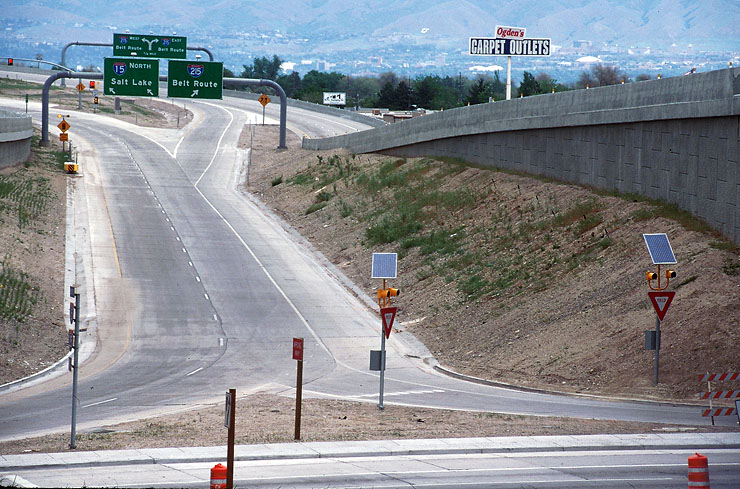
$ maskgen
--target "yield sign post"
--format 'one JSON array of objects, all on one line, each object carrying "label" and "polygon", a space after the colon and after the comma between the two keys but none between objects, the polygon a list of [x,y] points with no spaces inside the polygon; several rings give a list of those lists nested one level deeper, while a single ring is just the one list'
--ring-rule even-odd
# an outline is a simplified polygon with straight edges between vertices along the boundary
[{"label": "yield sign post", "polygon": [[382,410],[384,409],[383,400],[384,382],[385,360],[386,353],[385,350],[385,342],[386,338],[389,338],[397,309],[396,307],[380,308],[383,330],[381,333],[381,357],[380,376],[379,397],[378,408]]},{"label": "yield sign post", "polygon": [[649,297],[653,305],[657,315],[660,321],[663,320],[670,305],[675,295],[675,291],[655,291],[651,292],[648,292]]},{"label": "yield sign post", "polygon": [[654,385],[659,384],[659,354],[661,339],[660,328],[660,324],[664,317],[675,295],[675,291],[650,291],[648,294],[656,312],[656,341],[654,357]]}]

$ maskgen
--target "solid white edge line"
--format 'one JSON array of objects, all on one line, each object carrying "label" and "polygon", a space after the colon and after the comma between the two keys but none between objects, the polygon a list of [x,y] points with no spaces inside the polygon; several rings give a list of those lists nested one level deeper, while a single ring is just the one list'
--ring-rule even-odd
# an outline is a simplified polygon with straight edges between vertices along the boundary
[{"label": "solid white edge line", "polygon": [[199,367],[199,368],[185,375],[187,376],[191,376],[199,372],[205,368],[203,367]]},{"label": "solid white edge line", "polygon": [[119,398],[113,398],[106,400],[90,404],[82,406],[80,407],[85,408],[90,407],[107,403],[117,400]]}]

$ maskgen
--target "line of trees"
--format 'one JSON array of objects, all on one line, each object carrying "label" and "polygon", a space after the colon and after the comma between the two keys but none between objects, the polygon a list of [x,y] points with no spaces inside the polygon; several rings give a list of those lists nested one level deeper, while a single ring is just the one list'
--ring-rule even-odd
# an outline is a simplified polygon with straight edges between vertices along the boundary
[{"label": "line of trees", "polygon": [[[243,71],[238,75],[243,78],[261,78],[273,80],[280,84],[289,97],[316,103],[323,103],[323,92],[346,92],[348,106],[379,107],[395,110],[429,109],[436,110],[483,103],[504,99],[506,87],[498,72],[491,75],[480,75],[472,79],[461,76],[420,75],[412,79],[400,77],[392,72],[383,73],[378,77],[353,77],[335,72],[328,73],[312,70],[301,77],[298,72],[281,73],[280,67],[283,61],[276,55],[271,58],[264,57],[254,58],[252,65],[243,65]],[[590,70],[582,72],[575,84],[567,85],[559,82],[546,73],[533,74],[525,71],[520,83],[512,86],[512,97],[527,96],[591,87],[595,87],[630,82],[630,77],[614,66],[599,64],[592,66]],[[650,75],[640,75],[635,80],[640,81],[650,79]],[[223,76],[234,77],[234,73],[225,68]]]}]

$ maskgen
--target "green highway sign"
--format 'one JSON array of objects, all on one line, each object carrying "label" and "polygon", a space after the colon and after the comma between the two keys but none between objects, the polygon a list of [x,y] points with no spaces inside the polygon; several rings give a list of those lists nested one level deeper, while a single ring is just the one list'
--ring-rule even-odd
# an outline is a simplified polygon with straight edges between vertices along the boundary
[{"label": "green highway sign", "polygon": [[128,57],[133,56],[142,57],[187,59],[187,38],[180,36],[164,36],[129,34],[114,34],[113,51],[114,56],[123,56]]},{"label": "green highway sign", "polygon": [[188,61],[170,60],[168,64],[168,97],[185,98],[222,99],[223,79],[223,62]]},{"label": "green highway sign", "polygon": [[159,86],[159,60],[153,59],[109,58],[104,59],[104,95],[132,96],[157,97]]}]

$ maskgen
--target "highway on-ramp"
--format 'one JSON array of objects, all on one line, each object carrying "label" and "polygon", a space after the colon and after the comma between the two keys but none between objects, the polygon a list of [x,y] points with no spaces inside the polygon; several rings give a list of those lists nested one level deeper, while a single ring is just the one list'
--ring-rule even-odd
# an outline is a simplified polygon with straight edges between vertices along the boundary
[{"label": "highway on-ramp", "polygon": [[[80,430],[222,400],[228,387],[241,393],[259,389],[290,395],[295,384],[295,363],[291,359],[292,337],[305,337],[304,395],[376,402],[379,376],[368,369],[369,351],[379,347],[380,323],[377,311],[348,291],[341,277],[278,220],[237,188],[243,176],[243,155],[235,146],[245,124],[261,121],[261,106],[255,101],[229,99],[211,102],[187,102],[196,118],[180,130],[143,128],[92,114],[73,113],[72,139],[81,152],[82,176],[75,183],[74,201],[78,257],[74,261],[85,277],[83,316],[90,329],[82,341],[97,342],[97,349],[81,367],[77,415]],[[394,334],[389,341],[384,403],[480,411],[690,424],[702,424],[699,408],[657,403],[619,401],[518,391],[457,380],[434,371],[427,351],[412,339]],[[8,389],[0,395],[0,439],[20,438],[33,434],[68,431],[71,407],[70,374],[27,389]],[[288,125],[299,134],[317,137],[337,132],[363,129],[361,124],[290,108]],[[325,127],[310,133],[320,120]]]}]

